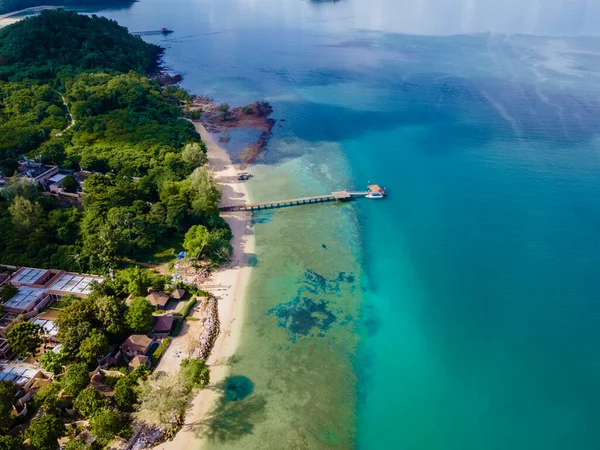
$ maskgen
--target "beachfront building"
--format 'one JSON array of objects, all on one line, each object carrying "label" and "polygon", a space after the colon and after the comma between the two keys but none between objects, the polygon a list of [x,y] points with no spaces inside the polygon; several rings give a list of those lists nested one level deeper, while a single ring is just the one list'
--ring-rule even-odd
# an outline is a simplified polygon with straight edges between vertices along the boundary
[{"label": "beachfront building", "polygon": [[170,334],[174,324],[175,318],[171,315],[155,315],[153,321],[152,330],[152,335],[156,337],[163,336],[161,337],[167,336]]},{"label": "beachfront building", "polygon": [[145,298],[155,307],[160,309],[164,309],[166,305],[170,298],[168,295],[163,292],[159,291],[151,291]]},{"label": "beachfront building", "polygon": [[128,359],[132,359],[133,357],[141,355],[145,355],[149,350],[154,340],[145,335],[131,335],[122,343],[120,347],[122,352]]}]

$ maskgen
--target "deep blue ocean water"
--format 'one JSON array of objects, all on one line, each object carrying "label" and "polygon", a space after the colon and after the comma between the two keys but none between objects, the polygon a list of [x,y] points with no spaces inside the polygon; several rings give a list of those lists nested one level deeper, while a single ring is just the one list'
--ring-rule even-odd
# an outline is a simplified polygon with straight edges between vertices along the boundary
[{"label": "deep blue ocean water", "polygon": [[[320,395],[336,377],[327,361],[321,361],[321,377],[299,370],[286,374],[286,389],[295,375],[309,398],[292,409],[267,403],[268,422],[256,423],[252,433],[262,439],[260,448],[334,448],[444,450],[498,449],[549,450],[594,450],[600,447],[600,205],[600,79],[599,2],[563,1],[344,0],[337,2],[213,0],[142,0],[129,8],[100,12],[133,29],[175,28],[173,35],[148,39],[166,47],[165,64],[184,75],[183,87],[235,105],[265,99],[273,104],[278,125],[250,187],[254,199],[269,199],[347,187],[362,188],[370,181],[386,186],[390,195],[383,201],[358,201],[330,214],[326,206],[295,213],[290,210],[256,218],[257,243],[274,247],[291,235],[316,245],[297,256],[293,269],[282,253],[257,251],[261,277],[251,297],[248,330],[247,355],[271,355],[268,364],[259,366],[266,380],[254,380],[257,393],[280,389],[277,373],[312,352],[334,351],[343,332],[357,337],[344,387],[355,392],[357,398],[344,407]],[[264,341],[265,334],[277,332],[277,322],[266,305],[273,294],[286,306],[307,268],[322,267],[322,259],[344,271],[354,256],[361,267],[349,297],[360,300],[350,323],[332,338],[317,336],[288,343],[286,334]],[[311,409],[324,411],[332,422],[348,408],[355,412],[344,438],[309,421]],[[222,445],[228,448],[258,448],[256,442],[246,438]],[[283,413],[293,415],[289,425],[275,422]],[[337,233],[319,235],[314,223]],[[340,295],[336,292],[321,295],[327,301]],[[331,255],[345,245],[349,254]]]}]

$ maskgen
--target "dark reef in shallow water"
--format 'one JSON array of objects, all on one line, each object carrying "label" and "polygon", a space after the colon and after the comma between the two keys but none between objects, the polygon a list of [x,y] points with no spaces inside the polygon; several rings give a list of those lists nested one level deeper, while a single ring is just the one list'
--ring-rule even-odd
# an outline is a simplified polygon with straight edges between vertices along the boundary
[{"label": "dark reef in shallow water", "polygon": [[224,397],[226,401],[237,401],[242,400],[248,397],[253,391],[254,385],[250,379],[244,376],[232,376],[227,379],[225,383],[225,393]]},{"label": "dark reef in shallow water", "polygon": [[[303,280],[295,298],[288,302],[281,303],[269,310],[266,314],[277,317],[279,326],[287,330],[290,342],[296,342],[298,338],[303,336],[318,337],[323,337],[333,324],[338,321],[338,316],[341,312],[334,309],[334,303],[319,297],[324,295],[341,297],[341,284],[353,284],[355,277],[342,271],[334,278],[329,279],[312,270],[307,269]],[[345,326],[352,318],[346,315],[339,323]]]}]

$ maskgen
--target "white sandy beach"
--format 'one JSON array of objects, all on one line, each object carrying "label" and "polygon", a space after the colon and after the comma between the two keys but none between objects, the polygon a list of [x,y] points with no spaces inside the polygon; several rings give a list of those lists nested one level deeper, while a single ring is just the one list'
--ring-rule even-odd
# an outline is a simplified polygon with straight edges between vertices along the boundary
[{"label": "white sandy beach", "polygon": [[[233,248],[233,256],[231,264],[218,270],[213,274],[211,284],[223,287],[212,292],[219,299],[220,332],[208,362],[211,368],[211,384],[215,384],[225,379],[230,373],[230,359],[234,354],[241,336],[241,328],[244,309],[244,297],[251,269],[248,265],[248,255],[254,252],[254,238],[250,230],[250,214],[239,212],[221,214],[231,227],[233,234],[232,244]],[[245,184],[237,180],[237,172],[227,152],[214,141],[202,125],[195,123],[196,127],[207,147],[207,153],[210,167],[223,194],[221,204],[227,206],[244,203],[248,200]],[[212,408],[220,393],[206,388],[195,397],[186,417],[185,425],[172,441],[161,444],[154,448],[162,450],[196,449],[204,447],[204,440],[195,434],[196,426]]]}]

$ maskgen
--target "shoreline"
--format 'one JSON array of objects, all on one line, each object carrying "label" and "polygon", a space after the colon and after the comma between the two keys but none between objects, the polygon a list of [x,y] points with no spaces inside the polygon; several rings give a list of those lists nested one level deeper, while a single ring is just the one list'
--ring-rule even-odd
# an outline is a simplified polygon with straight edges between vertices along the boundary
[{"label": "shoreline", "polygon": [[[232,244],[233,249],[232,262],[214,272],[211,283],[225,288],[212,293],[218,300],[218,307],[221,329],[207,362],[210,367],[210,387],[225,380],[230,374],[230,360],[234,355],[240,341],[245,302],[245,295],[251,268],[248,264],[250,254],[254,253],[255,245],[254,237],[250,230],[250,214],[240,212],[228,212],[221,214],[231,227],[233,235]],[[246,202],[248,198],[246,186],[237,180],[237,172],[227,152],[215,142],[202,124],[194,123],[206,147],[209,166],[223,195],[220,204],[224,206],[231,206]],[[187,413],[184,425],[172,441],[165,442],[153,448],[161,450],[204,448],[206,444],[206,439],[195,434],[196,427],[209,413],[222,394],[219,390],[205,388],[195,396]]]}]

